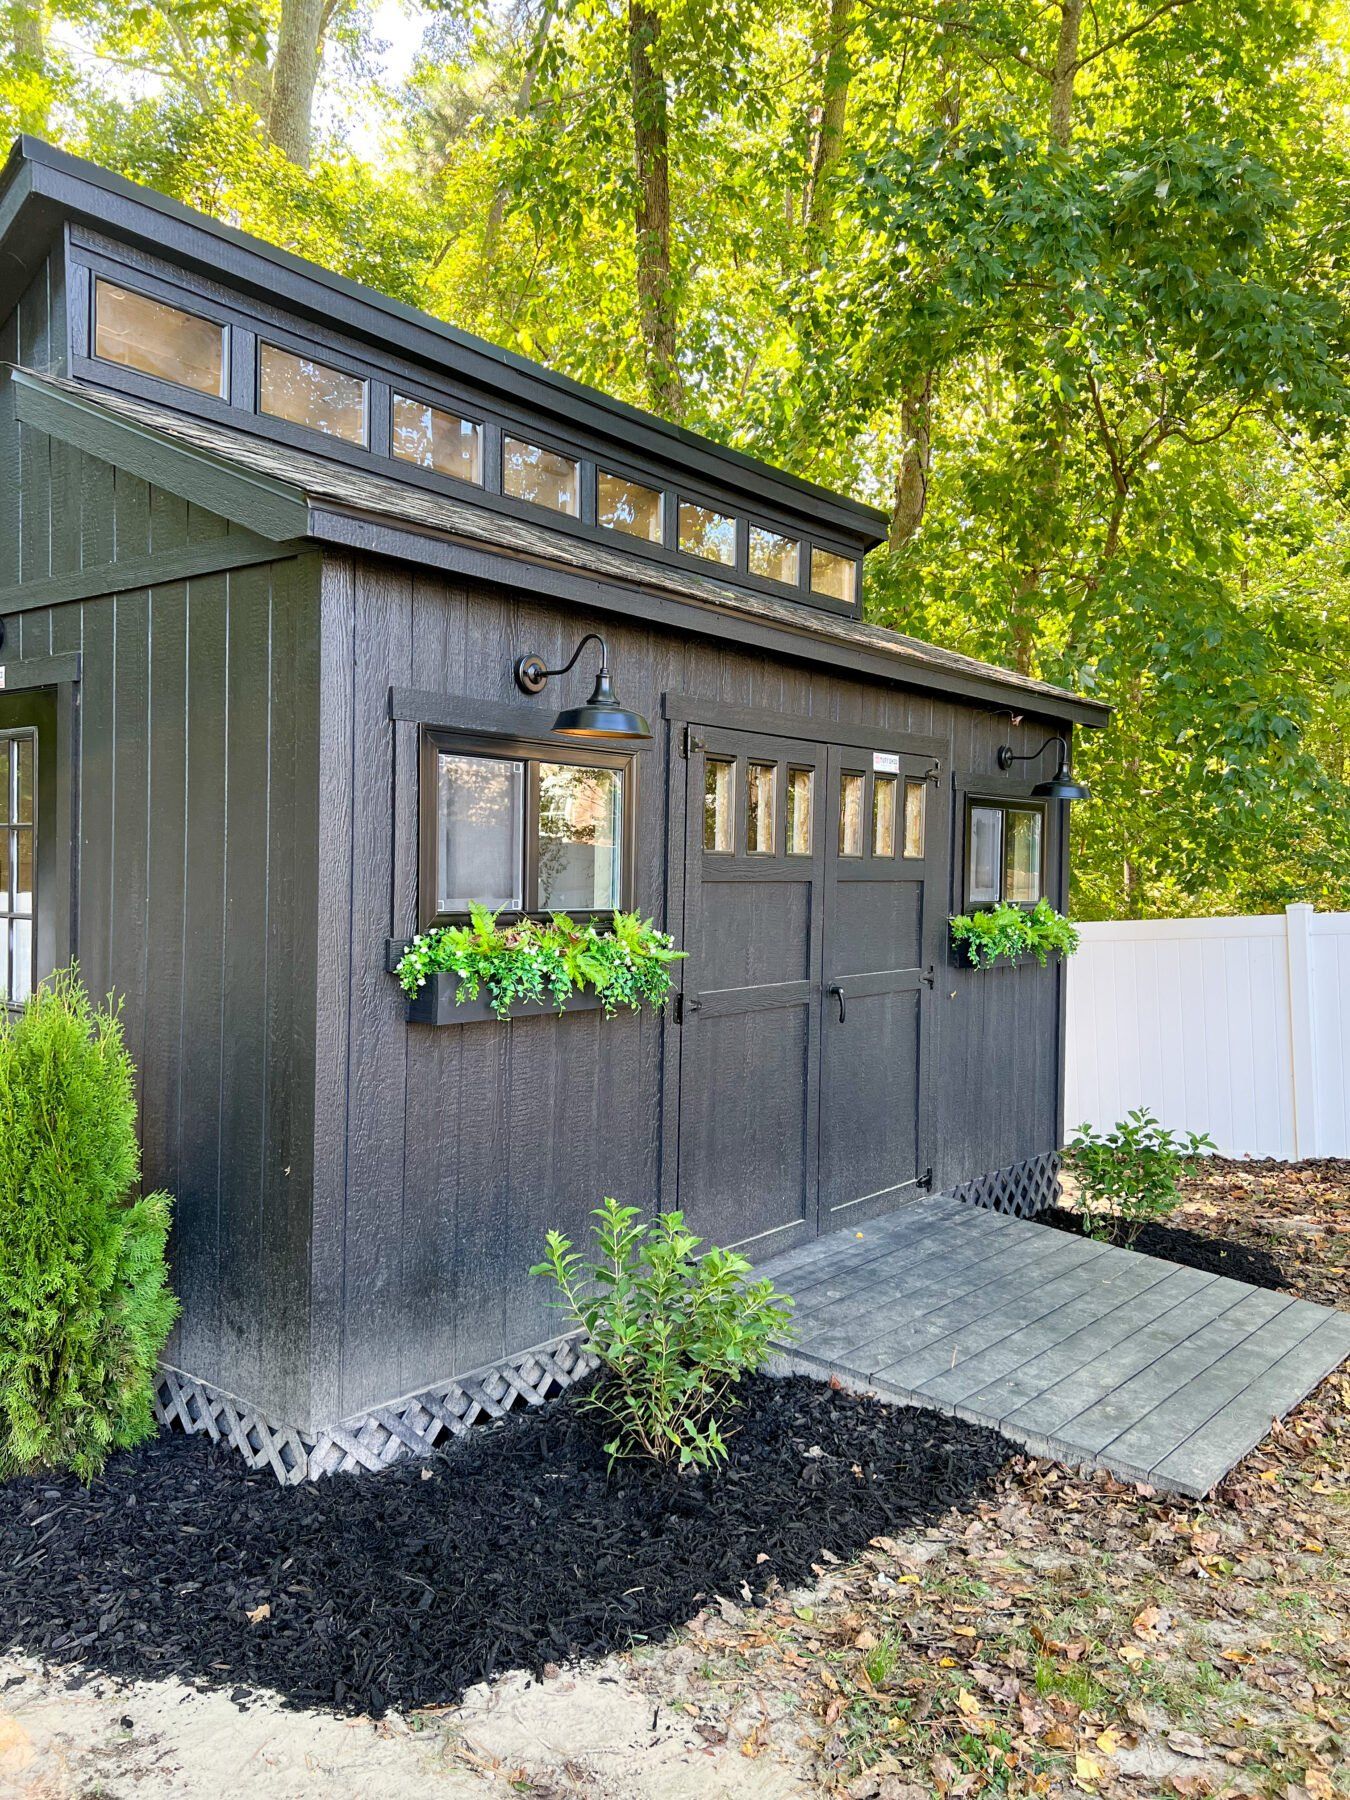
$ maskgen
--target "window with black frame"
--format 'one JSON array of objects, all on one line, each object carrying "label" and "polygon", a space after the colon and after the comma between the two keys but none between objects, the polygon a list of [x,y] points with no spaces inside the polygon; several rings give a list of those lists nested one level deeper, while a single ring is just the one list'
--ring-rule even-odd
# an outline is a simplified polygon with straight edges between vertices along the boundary
[{"label": "window with black frame", "polygon": [[0,733],[0,1005],[19,1006],[29,998],[35,981],[36,930],[36,861],[37,735],[32,729]]},{"label": "window with black frame", "polygon": [[1031,803],[991,801],[973,798],[968,804],[965,867],[965,903],[968,908],[1001,904],[1032,906],[1042,897],[1044,886],[1044,809]]},{"label": "window with black frame", "polygon": [[423,734],[421,817],[421,912],[423,926],[463,918],[474,903],[510,913],[566,912],[583,918],[624,908],[629,904],[634,770],[631,756],[496,739],[473,738],[430,730]]}]

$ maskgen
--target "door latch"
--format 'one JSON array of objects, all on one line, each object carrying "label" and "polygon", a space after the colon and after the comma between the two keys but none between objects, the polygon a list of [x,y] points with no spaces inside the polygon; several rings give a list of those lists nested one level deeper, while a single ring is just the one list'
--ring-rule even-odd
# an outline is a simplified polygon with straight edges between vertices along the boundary
[{"label": "door latch", "polygon": [[835,997],[838,1003],[838,1019],[841,1024],[845,1023],[846,1011],[845,991],[841,985],[833,984],[828,989],[829,994]]}]

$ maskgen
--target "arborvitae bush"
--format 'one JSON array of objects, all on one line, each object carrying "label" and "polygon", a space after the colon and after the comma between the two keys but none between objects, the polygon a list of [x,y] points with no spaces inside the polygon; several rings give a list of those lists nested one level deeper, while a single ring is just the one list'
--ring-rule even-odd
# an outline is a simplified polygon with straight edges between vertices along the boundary
[{"label": "arborvitae bush", "polygon": [[153,1369],[179,1307],[167,1285],[166,1246],[171,1203],[164,1193],[136,1197],[140,1166],[132,1066],[116,1008],[94,1009],[73,969],[43,985],[18,1016],[0,1016],[0,1474],[67,1467],[87,1481],[97,1474],[111,1450],[135,1444],[153,1433]]}]

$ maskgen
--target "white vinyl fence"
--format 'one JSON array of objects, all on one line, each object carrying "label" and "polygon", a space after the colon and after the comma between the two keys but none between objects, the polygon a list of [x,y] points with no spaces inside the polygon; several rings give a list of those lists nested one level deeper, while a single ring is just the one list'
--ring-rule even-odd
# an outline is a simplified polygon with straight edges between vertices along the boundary
[{"label": "white vinyl fence", "polygon": [[1207,1132],[1222,1153],[1285,1159],[1350,1155],[1350,914],[1321,914],[1297,904],[1278,916],[1090,923],[1081,927],[1081,946],[1068,965],[1066,1126],[1108,1127],[1132,1108],[1146,1107],[1171,1129]]}]

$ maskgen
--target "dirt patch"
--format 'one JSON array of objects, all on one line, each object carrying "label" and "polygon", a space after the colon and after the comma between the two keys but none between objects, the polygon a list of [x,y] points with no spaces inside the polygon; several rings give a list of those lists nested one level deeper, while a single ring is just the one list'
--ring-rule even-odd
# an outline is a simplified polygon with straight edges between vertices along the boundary
[{"label": "dirt patch", "polygon": [[292,1703],[370,1715],[447,1704],[472,1685],[506,1669],[544,1670],[668,1634],[717,1594],[742,1603],[809,1578],[823,1551],[851,1556],[875,1536],[933,1518],[980,1495],[1009,1452],[993,1433],[934,1414],[863,1399],[803,1378],[746,1382],[729,1464],[717,1473],[670,1475],[636,1463],[609,1468],[598,1427],[572,1396],[474,1433],[436,1461],[282,1490],[269,1473],[252,1473],[230,1449],[171,1435],[113,1461],[88,1490],[72,1480],[17,1480],[0,1491],[0,1640],[12,1647],[126,1677],[174,1675],[196,1685],[226,1688],[238,1701],[263,1688]]},{"label": "dirt patch", "polygon": [[[1295,1270],[1287,1271],[1268,1249],[1175,1225],[1149,1223],[1127,1244],[1126,1235],[1117,1229],[1108,1240],[1145,1255],[1162,1258],[1188,1267],[1275,1290],[1291,1286],[1298,1279]],[[1059,1205],[1038,1216],[1038,1222],[1072,1235],[1086,1235],[1083,1214]]]}]

